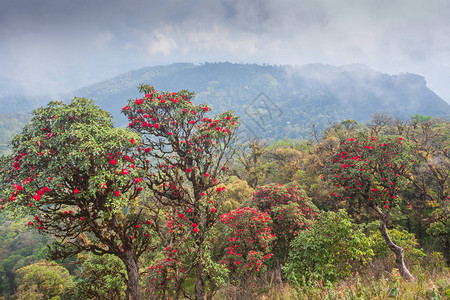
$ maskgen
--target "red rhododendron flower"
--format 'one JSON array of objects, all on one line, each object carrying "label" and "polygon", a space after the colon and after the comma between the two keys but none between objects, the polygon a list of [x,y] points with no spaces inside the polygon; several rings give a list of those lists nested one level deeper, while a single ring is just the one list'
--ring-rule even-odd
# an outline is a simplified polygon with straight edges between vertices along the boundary
[{"label": "red rhododendron flower", "polygon": [[186,171],[188,173],[192,172],[193,171],[189,168],[187,168]]},{"label": "red rhododendron flower", "polygon": [[111,165],[116,165],[117,161],[115,159],[111,159],[110,162]]},{"label": "red rhododendron flower", "polygon": [[40,195],[35,195],[34,194],[33,199],[37,201],[40,200],[41,196],[40,198]]},{"label": "red rhododendron flower", "polygon": [[115,195],[116,197],[120,196],[120,191],[116,190],[118,191],[115,191]]},{"label": "red rhododendron flower", "polygon": [[161,126],[157,123],[152,126],[157,129]]},{"label": "red rhododendron flower", "polygon": [[192,226],[194,228],[198,226],[197,223],[192,223],[191,227]]},{"label": "red rhododendron flower", "polygon": [[142,105],[142,99],[137,99],[136,102],[136,104],[140,105],[141,103]]},{"label": "red rhododendron flower", "polygon": [[194,233],[198,233],[198,228],[194,228],[193,231]]},{"label": "red rhododendron flower", "polygon": [[75,195],[79,193],[79,190],[78,189],[74,189],[73,192]]},{"label": "red rhododendron flower", "polygon": [[84,221],[85,219],[85,217],[81,217],[81,221]]}]

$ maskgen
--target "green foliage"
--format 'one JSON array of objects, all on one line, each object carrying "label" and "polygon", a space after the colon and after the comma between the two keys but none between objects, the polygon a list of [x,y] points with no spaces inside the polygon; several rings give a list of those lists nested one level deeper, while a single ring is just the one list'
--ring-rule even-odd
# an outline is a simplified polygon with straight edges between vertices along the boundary
[{"label": "green foliage", "polygon": [[17,299],[21,299],[25,300],[32,299],[50,299],[57,300],[63,293],[65,287],[71,283],[72,278],[66,269],[54,263],[42,261],[26,266],[16,271],[18,275],[17,280],[18,288],[16,294]]},{"label": "green foliage", "polygon": [[341,210],[337,212],[322,212],[309,230],[301,231],[298,235],[291,243],[288,260],[283,268],[284,273],[289,280],[295,284],[304,284],[308,285],[317,280],[323,281],[325,283],[333,283],[337,281],[351,276],[353,272],[367,262],[373,254],[371,247],[370,241],[351,219],[345,211]]},{"label": "green foliage", "polygon": [[[404,249],[405,256],[407,260],[412,264],[417,264],[422,256],[426,256],[422,249],[418,248],[419,244],[414,235],[415,234],[410,233],[405,230],[401,230],[394,228],[389,230],[388,231],[390,236],[394,244],[398,245]],[[378,230],[372,232],[369,236],[370,241],[374,254],[374,259],[381,258],[390,257],[393,261],[394,259],[392,251],[387,246],[385,241]]]},{"label": "green foliage", "polygon": [[444,199],[446,200],[437,201],[437,203],[434,203],[434,209],[431,214],[431,216],[427,219],[429,226],[427,229],[427,233],[436,238],[440,243],[443,247],[447,260],[447,264],[450,265],[450,255],[447,250],[450,250],[450,195]]},{"label": "green foliage", "polygon": [[124,280],[126,273],[125,267],[122,261],[115,256],[106,254],[102,256],[89,255],[81,258],[82,262],[81,267],[77,275],[73,284],[67,286],[65,292],[64,299],[124,299],[126,287]]},{"label": "green foliage", "polygon": [[433,118],[430,116],[428,116],[416,114],[410,117],[411,121],[414,122],[420,123],[429,121]]},{"label": "green foliage", "polygon": [[38,260],[43,258],[42,252],[44,251],[48,241],[45,237],[41,236],[35,232],[29,231],[26,227],[27,221],[25,218],[19,219],[15,218],[9,213],[5,212],[5,213],[0,214],[0,243],[2,246],[0,253],[0,296],[10,295],[13,294],[17,287],[15,279],[17,270]]},{"label": "green foliage", "polygon": [[[100,254],[112,254],[133,266],[127,269],[129,278],[134,278],[136,291],[138,277],[137,260],[154,243],[148,211],[143,205],[148,199],[140,198],[142,177],[141,171],[134,166],[134,155],[141,140],[139,135],[126,129],[113,127],[113,122],[109,114],[95,106],[92,101],[82,98],[75,98],[68,104],[57,102],[50,102],[46,107],[35,109],[30,123],[24,127],[23,132],[15,136],[12,142],[12,153],[2,158],[2,167],[0,174],[2,209],[14,211],[18,214],[27,214],[35,217],[27,224],[42,233],[51,235],[57,238],[49,247],[50,256],[55,259],[68,257],[84,251]],[[135,276],[131,277],[133,271]]]}]

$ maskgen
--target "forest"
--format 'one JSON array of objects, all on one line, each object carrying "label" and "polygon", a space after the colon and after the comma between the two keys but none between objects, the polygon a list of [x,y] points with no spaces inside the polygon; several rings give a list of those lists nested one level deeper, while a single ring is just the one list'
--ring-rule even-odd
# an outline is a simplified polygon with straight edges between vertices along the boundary
[{"label": "forest", "polygon": [[128,127],[115,127],[112,115],[85,98],[75,98],[68,103],[52,102],[34,110],[28,124],[11,139],[9,148],[0,159],[0,241],[0,299],[337,299],[450,299],[450,123],[447,119],[416,114],[405,120],[385,114],[373,114],[365,124],[351,119],[331,124],[323,130],[311,127],[308,138],[265,140],[239,135],[240,123],[246,122],[232,111],[214,111],[208,103],[197,104],[191,91],[158,91],[152,86],[141,84],[139,88],[140,97],[124,101],[121,113],[128,121]]}]

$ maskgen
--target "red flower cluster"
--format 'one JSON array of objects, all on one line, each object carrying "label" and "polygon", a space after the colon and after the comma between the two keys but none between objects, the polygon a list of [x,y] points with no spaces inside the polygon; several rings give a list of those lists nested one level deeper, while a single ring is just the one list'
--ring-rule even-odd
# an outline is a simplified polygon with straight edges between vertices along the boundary
[{"label": "red flower cluster", "polygon": [[363,137],[348,139],[345,147],[340,147],[336,153],[332,153],[329,163],[324,170],[325,175],[324,179],[328,180],[336,187],[339,192],[338,194],[333,193],[329,194],[337,198],[341,196],[353,203],[359,201],[362,203],[370,203],[381,208],[390,209],[398,203],[397,198],[401,186],[406,182],[404,176],[406,169],[405,165],[412,163],[404,157],[408,152],[404,150],[406,146],[402,144],[403,138],[399,137],[380,136],[380,137],[369,136]]},{"label": "red flower cluster", "polygon": [[235,274],[254,274],[266,269],[265,260],[270,259],[272,255],[271,250],[271,245],[275,238],[271,231],[270,225],[272,221],[268,214],[260,211],[254,208],[244,207],[235,210],[221,216],[221,221],[228,226],[230,230],[227,239],[228,246],[226,248],[226,254],[221,263]]}]

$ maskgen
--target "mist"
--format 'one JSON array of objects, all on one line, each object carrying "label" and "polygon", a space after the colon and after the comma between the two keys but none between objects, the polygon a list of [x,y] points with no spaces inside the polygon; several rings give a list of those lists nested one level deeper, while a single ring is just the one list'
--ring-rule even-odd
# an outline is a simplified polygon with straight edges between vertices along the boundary
[{"label": "mist", "polygon": [[445,0],[427,1],[416,0],[404,1],[374,0],[370,1],[332,0],[313,1],[277,0],[262,1],[212,0],[186,1],[177,0],[165,1],[85,1],[52,0],[30,1],[23,0],[11,1],[2,0],[0,6],[0,96],[11,94],[42,94],[55,95],[107,79],[120,73],[145,66],[166,64],[174,62],[204,62],[227,61],[241,63],[258,63],[302,65],[312,63],[339,65],[359,63],[389,74],[408,72],[424,76],[430,88],[450,104],[450,20],[447,15],[450,10],[450,2]]}]

